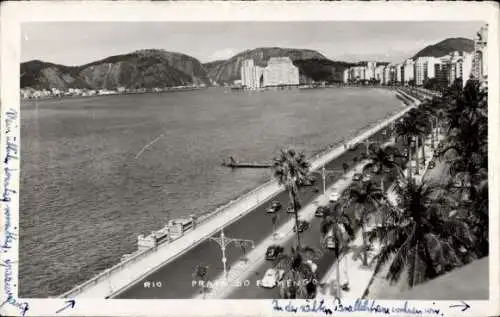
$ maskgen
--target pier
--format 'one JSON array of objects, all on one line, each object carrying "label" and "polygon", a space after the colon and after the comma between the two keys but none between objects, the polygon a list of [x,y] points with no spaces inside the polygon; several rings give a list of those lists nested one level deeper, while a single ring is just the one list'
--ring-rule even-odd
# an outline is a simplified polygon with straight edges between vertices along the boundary
[{"label": "pier", "polygon": [[267,163],[247,162],[241,162],[237,161],[231,156],[228,161],[225,161],[220,165],[232,168],[269,168],[273,166],[272,164]]}]

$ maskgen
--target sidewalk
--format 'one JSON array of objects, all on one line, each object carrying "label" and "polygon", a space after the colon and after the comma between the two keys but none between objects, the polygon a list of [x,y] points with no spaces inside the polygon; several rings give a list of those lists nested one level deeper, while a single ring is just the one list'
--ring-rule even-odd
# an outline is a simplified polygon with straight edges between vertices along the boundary
[{"label": "sidewalk", "polygon": [[[265,262],[265,253],[268,246],[274,244],[278,241],[282,242],[295,238],[295,234],[293,228],[296,221],[292,218],[275,231],[279,234],[278,240],[271,234],[245,256],[249,260],[245,262],[242,261],[232,266],[228,273],[227,282],[221,273],[213,282],[213,288],[208,292],[204,294],[200,294],[194,297],[196,299],[217,299],[224,298],[236,289],[238,282],[243,281],[258,267]],[[343,191],[351,183],[353,174],[360,172],[367,161],[362,161],[352,169],[346,173],[343,177],[328,188],[327,193],[334,189],[339,192]],[[328,198],[321,194],[316,200],[302,208],[299,212],[299,218],[303,220],[310,221],[315,217],[315,211],[318,205],[327,205]]]}]

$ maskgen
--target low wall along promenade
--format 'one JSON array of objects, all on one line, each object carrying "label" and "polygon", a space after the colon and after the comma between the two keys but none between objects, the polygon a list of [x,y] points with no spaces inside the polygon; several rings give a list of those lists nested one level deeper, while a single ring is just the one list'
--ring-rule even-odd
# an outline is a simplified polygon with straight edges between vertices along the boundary
[{"label": "low wall along promenade", "polygon": [[[126,260],[102,272],[93,278],[77,286],[71,290],[61,295],[61,297],[68,298],[80,297],[85,298],[107,298],[115,296],[136,283],[152,272],[179,257],[209,237],[217,233],[222,227],[230,225],[272,198],[279,193],[284,190],[275,180],[271,180],[248,193],[220,208],[197,224],[196,229],[187,232],[176,240],[162,244],[134,255]],[[388,118],[381,120],[349,141],[350,144],[358,143],[368,138],[405,114],[411,107],[405,107],[404,109]],[[311,170],[315,170],[343,154],[346,150],[343,144],[335,148],[317,155],[311,159]]]}]

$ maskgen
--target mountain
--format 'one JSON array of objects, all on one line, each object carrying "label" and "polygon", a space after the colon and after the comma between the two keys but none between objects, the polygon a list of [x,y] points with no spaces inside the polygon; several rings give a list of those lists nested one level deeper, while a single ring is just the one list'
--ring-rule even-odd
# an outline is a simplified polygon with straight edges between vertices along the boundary
[{"label": "mountain", "polygon": [[[289,57],[297,67],[297,61],[309,60],[314,61],[329,61],[325,56],[318,52],[313,50],[272,47],[263,47],[250,50],[247,50],[236,55],[227,60],[221,60],[203,64],[210,78],[218,83],[229,83],[241,78],[240,71],[243,61],[249,59],[253,59],[255,65],[265,67],[268,61],[272,57]],[[309,74],[299,69],[299,73],[309,78]]]},{"label": "mountain", "polygon": [[198,60],[188,55],[160,50],[150,49],[137,51],[127,54],[113,56],[81,66],[65,66],[36,60],[27,62],[21,64],[21,88],[30,87],[38,89],[45,89],[56,88],[60,89],[75,88],[106,89],[115,89],[121,86],[127,88],[147,88],[196,84],[208,84],[209,82],[205,69]]},{"label": "mountain", "polygon": [[421,56],[429,56],[440,57],[446,55],[451,52],[456,51],[463,51],[470,52],[474,51],[474,41],[466,38],[449,38],[433,45],[430,45],[421,50],[411,58],[415,59]]}]

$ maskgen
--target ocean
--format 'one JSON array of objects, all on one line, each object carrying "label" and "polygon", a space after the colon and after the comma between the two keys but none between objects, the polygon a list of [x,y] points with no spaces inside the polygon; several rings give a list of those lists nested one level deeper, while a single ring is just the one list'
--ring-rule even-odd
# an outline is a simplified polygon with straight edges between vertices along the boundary
[{"label": "ocean", "polygon": [[270,162],[282,146],[291,146],[310,155],[354,134],[358,130],[401,108],[401,103],[392,91],[373,88],[335,88],[292,91],[228,92],[221,88],[211,88],[205,90],[148,94],[71,98],[21,102],[20,254],[19,293],[20,298],[57,296],[118,262],[123,254],[137,250],[137,236],[162,228],[169,219],[208,212],[267,181],[272,175],[267,169],[227,169],[220,164],[231,155],[237,160]]}]

